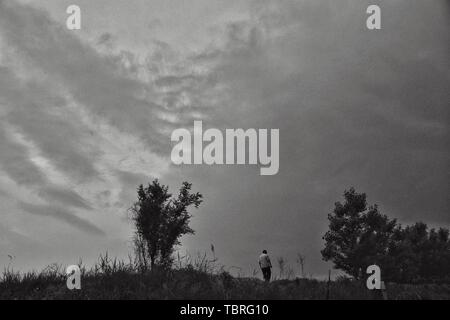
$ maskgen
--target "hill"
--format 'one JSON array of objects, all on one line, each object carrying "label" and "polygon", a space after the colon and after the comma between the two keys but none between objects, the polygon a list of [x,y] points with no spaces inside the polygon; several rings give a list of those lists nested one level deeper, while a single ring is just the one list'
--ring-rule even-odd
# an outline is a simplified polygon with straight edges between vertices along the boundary
[{"label": "hill", "polygon": [[[53,264],[41,272],[31,272],[22,274],[9,270],[5,271],[0,281],[0,299],[4,300],[15,299],[195,299],[310,299],[326,299],[328,282],[309,279],[277,280],[267,283],[255,278],[233,277],[225,271],[210,272],[207,270],[190,265],[185,267],[163,272],[151,271],[138,271],[132,265],[114,261],[113,263],[100,264],[88,271],[82,267],[81,290],[68,290],[66,284],[66,276],[61,267]],[[386,292],[389,299],[450,299],[450,284],[387,284]],[[363,283],[346,279],[329,282],[329,299],[380,299],[381,295],[367,289]]]}]

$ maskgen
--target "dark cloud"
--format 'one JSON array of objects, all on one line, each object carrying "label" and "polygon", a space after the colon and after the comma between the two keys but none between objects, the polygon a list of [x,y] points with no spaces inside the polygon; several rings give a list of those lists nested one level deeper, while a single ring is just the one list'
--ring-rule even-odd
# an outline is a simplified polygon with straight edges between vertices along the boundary
[{"label": "dark cloud", "polygon": [[320,262],[321,238],[327,227],[326,215],[333,209],[334,202],[341,199],[343,191],[351,186],[368,194],[370,203],[378,203],[383,212],[406,223],[422,220],[431,224],[450,225],[448,189],[449,143],[449,85],[448,30],[450,20],[443,0],[431,4],[418,1],[382,2],[382,31],[371,32],[365,29],[365,10],[370,2],[340,1],[264,1],[256,3],[254,20],[234,23],[224,30],[226,46],[199,54],[194,60],[208,61],[217,75],[217,82],[230,88],[226,108],[218,109],[211,121],[204,121],[205,125],[236,128],[280,128],[280,172],[274,177],[261,177],[252,169],[235,168],[213,169],[182,167],[173,174],[174,182],[180,176],[194,180],[200,190],[205,192],[205,205],[195,220],[198,239],[185,240],[193,247],[201,247],[204,241],[219,242],[235,249],[230,253],[224,248],[225,261],[246,266],[251,264],[255,257],[247,255],[269,246],[273,254],[294,257],[296,250],[307,254],[310,268],[319,273],[326,273],[326,265]]}]

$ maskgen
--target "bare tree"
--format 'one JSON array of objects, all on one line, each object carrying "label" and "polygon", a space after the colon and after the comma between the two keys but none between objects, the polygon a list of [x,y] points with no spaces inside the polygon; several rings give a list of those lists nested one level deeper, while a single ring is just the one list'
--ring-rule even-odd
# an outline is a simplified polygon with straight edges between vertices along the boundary
[{"label": "bare tree", "polygon": [[297,253],[297,263],[299,264],[301,272],[301,277],[304,278],[305,278],[305,273],[304,268],[305,264],[306,256],[301,254],[302,253]]},{"label": "bare tree", "polygon": [[278,265],[279,269],[279,274],[280,280],[284,275],[284,274],[286,263],[287,261],[282,257],[278,257],[277,260]]}]

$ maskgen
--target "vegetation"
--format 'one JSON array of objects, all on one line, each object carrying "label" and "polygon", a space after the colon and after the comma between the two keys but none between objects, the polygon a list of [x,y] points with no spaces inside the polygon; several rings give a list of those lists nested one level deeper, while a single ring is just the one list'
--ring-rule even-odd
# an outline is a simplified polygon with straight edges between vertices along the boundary
[{"label": "vegetation", "polygon": [[145,188],[141,184],[138,189],[138,200],[129,210],[131,214],[131,218],[135,226],[135,235],[134,239],[135,251],[140,266],[147,270],[149,266],[152,270],[156,267],[170,268],[172,264],[172,257],[174,246],[179,244],[179,238],[185,234],[192,234],[195,232],[189,227],[189,223],[191,216],[186,209],[193,204],[196,208],[202,203],[202,195],[198,193],[192,194],[190,191],[192,185],[188,182],[184,182],[177,198],[172,197],[168,192],[168,187],[159,183],[158,180],[155,180]]},{"label": "vegetation", "polygon": [[214,259],[208,259],[205,255],[194,258],[174,256],[174,249],[182,235],[195,233],[189,226],[191,216],[188,211],[189,206],[198,207],[202,201],[202,194],[191,192],[191,184],[184,182],[177,197],[168,194],[168,188],[155,180],[145,188],[141,185],[138,189],[138,200],[129,210],[135,229],[134,237],[135,255],[127,262],[111,259],[106,254],[89,270],[80,263],[81,277],[81,290],[69,290],[66,285],[67,276],[61,265],[52,265],[40,272],[19,273],[7,268],[0,278],[0,299],[307,299],[380,299],[379,291],[368,291],[362,275],[368,265],[377,264],[382,268],[382,277],[386,284],[386,292],[388,299],[450,299],[450,254],[449,231],[445,229],[429,230],[423,222],[405,228],[380,213],[376,205],[368,206],[365,193],[359,194],[352,188],[344,193],[345,203],[337,202],[333,213],[329,215],[330,228],[324,237],[326,244],[322,252],[323,258],[334,262],[336,268],[344,271],[352,277],[340,276],[334,281],[321,281],[305,276],[305,256],[298,252],[296,261],[301,278],[294,278],[295,271],[284,257],[277,257],[278,272],[272,282],[267,283],[257,278],[259,271],[255,270],[250,278],[242,275],[234,277],[222,266],[218,266],[214,246],[210,245]]},{"label": "vegetation", "polygon": [[365,273],[367,266],[374,264],[380,266],[384,280],[404,283],[427,282],[450,282],[450,247],[449,230],[444,228],[428,230],[427,225],[421,222],[403,228],[395,219],[391,220],[387,216],[380,213],[377,205],[367,206],[366,193],[357,193],[353,187],[344,193],[345,203],[337,202],[333,213],[328,215],[329,223],[329,231],[324,235],[325,247],[322,251],[323,260],[334,262],[335,268],[342,270],[356,279],[360,279]]},{"label": "vegetation", "polygon": [[[20,274],[6,269],[0,280],[0,299],[169,299],[223,299],[227,300],[238,299],[326,299],[328,285],[326,281],[319,281],[315,279],[280,279],[268,283],[253,277],[233,277],[222,268],[215,265],[212,261],[200,256],[193,260],[186,259],[182,262],[175,263],[171,270],[156,269],[144,272],[136,261],[123,262],[115,259],[109,259],[107,255],[100,258],[99,262],[88,271],[81,264],[81,290],[68,290],[66,286],[66,276],[61,266],[53,265],[39,273],[35,272]],[[387,295],[389,299],[450,299],[450,285],[440,284],[425,284],[421,285],[399,284],[387,284]],[[382,299],[376,292],[367,290],[363,282],[341,277],[329,284],[329,299]],[[181,263],[182,267],[174,267]]]}]

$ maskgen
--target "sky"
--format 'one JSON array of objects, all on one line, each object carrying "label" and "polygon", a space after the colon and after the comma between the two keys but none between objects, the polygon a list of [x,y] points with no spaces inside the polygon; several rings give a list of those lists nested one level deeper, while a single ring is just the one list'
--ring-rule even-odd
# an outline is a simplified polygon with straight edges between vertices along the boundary
[{"label": "sky", "polygon": [[[191,226],[197,233],[183,237],[180,254],[208,254],[213,243],[218,263],[233,272],[250,276],[257,267],[257,256],[265,248],[273,260],[283,256],[298,274],[297,252],[306,256],[306,274],[319,277],[325,275],[332,265],[321,260],[322,237],[327,229],[327,215],[350,186],[367,194],[369,204],[378,203],[381,212],[405,225],[424,220],[430,226],[450,227],[449,168],[450,72],[449,43],[450,5],[447,1],[276,0],[243,1],[195,0],[69,0],[0,0],[0,265],[21,270],[40,269],[53,262],[69,265],[81,260],[90,265],[103,253],[125,259],[131,252],[132,227],[126,212],[136,199],[136,187],[158,178],[175,194],[183,181],[189,181],[204,197],[204,203],[193,214]],[[257,165],[172,165],[170,133],[177,128],[192,128],[194,120],[201,120],[206,128],[253,128],[280,129],[280,167],[277,175],[261,176]],[[381,30],[366,29],[366,8],[373,3],[381,7]],[[81,7],[81,30],[66,29],[67,7],[73,3]]]}]

